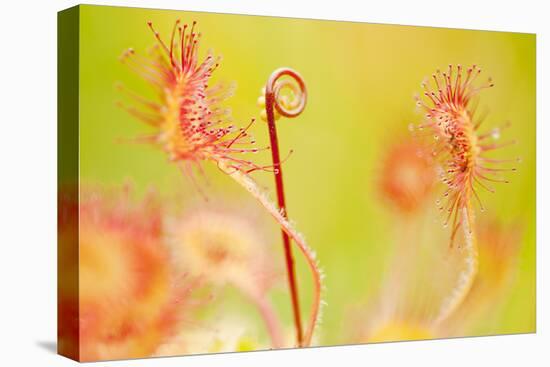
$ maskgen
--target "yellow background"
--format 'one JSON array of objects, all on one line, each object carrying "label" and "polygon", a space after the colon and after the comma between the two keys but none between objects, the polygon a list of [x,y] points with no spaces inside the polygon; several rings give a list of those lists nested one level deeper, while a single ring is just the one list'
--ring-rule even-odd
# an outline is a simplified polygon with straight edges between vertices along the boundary
[{"label": "yellow background", "polygon": [[[415,108],[413,95],[420,91],[420,82],[438,68],[445,68],[447,64],[481,65],[485,76],[492,76],[496,86],[481,93],[480,107],[488,107],[487,127],[491,128],[507,120],[512,121],[512,127],[503,133],[503,141],[516,138],[519,143],[498,153],[503,158],[520,156],[522,160],[508,185],[497,185],[497,194],[480,193],[488,212],[480,215],[495,215],[505,222],[518,221],[523,229],[518,274],[512,290],[493,314],[499,323],[477,324],[477,334],[528,332],[535,330],[535,35],[527,34],[309,20],[109,7],[83,6],[81,10],[80,78],[80,173],[82,181],[117,186],[130,179],[140,193],[152,185],[168,196],[181,190],[194,196],[195,190],[175,166],[167,163],[165,155],[147,146],[119,143],[120,139],[143,135],[151,130],[114,105],[123,97],[114,87],[117,80],[144,95],[152,95],[149,87],[117,59],[130,46],[143,55],[155,41],[145,22],[150,19],[166,39],[177,17],[186,23],[196,20],[203,35],[200,56],[209,48],[223,56],[221,66],[214,74],[214,80],[238,83],[235,95],[227,101],[237,125],[243,125],[260,114],[256,103],[261,88],[272,71],[280,66],[289,66],[300,72],[308,85],[309,99],[305,112],[296,119],[280,119],[278,126],[282,155],[291,149],[295,152],[283,166],[289,214],[314,248],[327,275],[325,298],[328,303],[321,330],[323,344],[338,343],[349,306],[373,297],[391,250],[392,233],[397,230],[392,211],[379,196],[377,187],[381,158],[388,143],[404,137],[409,122],[420,123],[421,115]],[[243,190],[213,167],[206,166],[210,190],[243,202],[251,202]],[[311,298],[309,276],[305,264],[298,261],[304,313]],[[282,288],[274,297],[283,319],[289,323],[291,318],[286,294]],[[253,128],[259,146],[267,145],[267,127],[260,120]],[[273,188],[271,173],[257,172],[252,176],[266,187]],[[252,157],[258,162],[270,164],[269,151]],[[273,244],[279,252],[279,237],[273,224]]]}]

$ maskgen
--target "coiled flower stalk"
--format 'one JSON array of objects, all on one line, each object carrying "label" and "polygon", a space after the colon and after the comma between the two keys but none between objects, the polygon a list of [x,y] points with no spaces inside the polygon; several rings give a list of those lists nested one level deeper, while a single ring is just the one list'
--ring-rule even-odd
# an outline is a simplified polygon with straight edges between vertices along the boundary
[{"label": "coiled flower stalk", "polygon": [[[307,246],[301,237],[297,239],[287,232],[283,225],[282,230],[282,237],[286,263],[289,287],[291,295],[292,306],[298,346],[307,346],[311,343],[311,339],[318,320],[321,302],[322,276],[316,262],[314,254]],[[276,190],[277,195],[278,211],[282,219],[288,222],[288,215],[285,197],[282,167],[279,151],[277,131],[275,121],[281,117],[294,118],[302,113],[307,103],[307,89],[303,79],[299,73],[289,68],[279,68],[271,74],[263,91],[265,96],[260,97],[259,104],[266,109],[262,113],[262,117],[268,124]],[[294,261],[291,245],[291,237],[295,241],[305,257],[313,276],[314,282],[314,298],[309,322],[305,335],[303,335],[301,315]],[[294,98],[290,99],[280,93],[287,88]]]}]

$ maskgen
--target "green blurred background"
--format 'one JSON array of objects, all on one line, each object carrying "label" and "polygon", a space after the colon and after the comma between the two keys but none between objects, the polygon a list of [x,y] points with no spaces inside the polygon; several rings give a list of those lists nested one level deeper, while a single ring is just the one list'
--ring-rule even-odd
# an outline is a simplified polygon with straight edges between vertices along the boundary
[{"label": "green blurred background", "polygon": [[[152,185],[167,196],[184,191],[191,197],[197,192],[175,166],[168,163],[163,153],[148,146],[120,143],[120,139],[146,134],[150,129],[115,106],[123,97],[114,86],[117,81],[142,94],[152,96],[150,87],[117,60],[129,46],[142,54],[156,41],[145,23],[151,19],[162,36],[169,37],[174,21],[180,17],[184,23],[196,20],[203,35],[200,56],[209,48],[223,56],[221,66],[214,74],[214,81],[237,82],[236,94],[225,103],[232,109],[235,123],[243,125],[261,112],[255,103],[271,71],[282,66],[289,66],[300,72],[308,85],[309,99],[305,112],[296,119],[280,119],[278,126],[282,154],[293,148],[294,153],[284,166],[285,181],[289,214],[315,250],[327,275],[325,298],[327,302],[321,334],[324,343],[338,343],[348,306],[373,298],[391,251],[392,232],[396,230],[392,212],[377,192],[380,158],[389,143],[406,135],[408,123],[421,121],[421,115],[415,108],[413,95],[420,91],[420,82],[437,69],[450,64],[481,64],[485,76],[493,76],[496,87],[482,92],[479,106],[488,108],[487,128],[509,120],[513,126],[503,133],[503,139],[515,138],[519,144],[498,152],[502,158],[521,156],[522,162],[508,185],[497,185],[496,195],[480,193],[489,212],[505,222],[519,221],[524,230],[517,279],[502,306],[494,310],[498,324],[478,325],[478,333],[510,333],[535,331],[535,35],[527,34],[340,22],[95,6],[81,6],[80,81],[80,173],[82,181],[117,186],[130,179],[140,194]],[[210,191],[241,202],[252,202],[243,190],[213,167],[206,166]],[[311,298],[308,268],[299,259],[298,266],[304,313]],[[290,311],[285,289],[273,295],[282,317],[290,324]],[[252,128],[260,147],[267,145],[267,130],[261,120]],[[257,172],[252,176],[263,185],[272,189],[272,174]],[[270,152],[264,152],[254,157],[257,162],[270,163]],[[280,246],[276,226],[272,224],[273,246]]]}]

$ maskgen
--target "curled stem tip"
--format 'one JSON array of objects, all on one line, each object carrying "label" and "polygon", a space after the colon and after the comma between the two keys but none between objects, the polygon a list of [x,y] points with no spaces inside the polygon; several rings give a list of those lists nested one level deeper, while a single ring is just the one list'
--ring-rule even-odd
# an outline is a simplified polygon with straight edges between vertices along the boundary
[{"label": "curled stem tip", "polygon": [[[273,107],[283,116],[291,118],[295,117],[302,113],[305,108],[307,101],[307,91],[305,83],[303,79],[299,73],[289,68],[279,68],[271,74],[267,82],[265,91],[266,103],[266,109],[272,109]],[[291,101],[284,101],[288,103],[283,103],[279,92],[285,88],[290,89],[294,94],[294,99]],[[290,79],[278,80],[284,76],[288,76],[296,82],[294,83]]]},{"label": "curled stem tip", "polygon": [[[265,104],[267,120],[269,131],[275,182],[277,197],[278,209],[285,220],[288,218],[284,191],[283,177],[275,119],[275,109],[280,115],[291,118],[298,116],[304,110],[307,99],[307,95],[305,83],[300,75],[294,70],[287,68],[281,68],[276,70],[270,75],[265,88]],[[304,346],[304,342],[299,299],[294,260],[291,246],[290,235],[282,228],[282,235],[292,307],[296,332],[297,345],[300,347]],[[292,100],[283,99],[279,92],[285,88],[289,89],[294,95]],[[292,78],[279,80],[285,76]]]}]

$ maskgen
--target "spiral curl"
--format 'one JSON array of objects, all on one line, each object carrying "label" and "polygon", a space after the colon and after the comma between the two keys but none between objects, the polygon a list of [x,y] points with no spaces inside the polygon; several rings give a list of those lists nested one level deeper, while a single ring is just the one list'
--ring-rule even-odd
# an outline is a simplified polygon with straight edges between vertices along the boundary
[{"label": "spiral curl", "polygon": [[[290,118],[298,116],[305,108],[307,101],[307,89],[303,79],[299,73],[289,68],[279,68],[272,73],[267,82],[265,94],[273,96],[273,106],[280,115]],[[280,91],[285,88],[289,88],[294,93],[294,98],[290,101],[280,95]],[[287,79],[283,80],[278,80],[284,76],[289,76],[292,80]]]},{"label": "spiral curl", "polygon": [[[274,71],[270,76],[263,91],[264,96],[259,99],[260,105],[265,106],[265,117],[261,116],[268,124],[272,157],[274,170],[278,209],[275,214],[276,219],[281,225],[283,242],[295,325],[297,342],[298,347],[309,346],[316,326],[318,323],[321,300],[322,278],[314,256],[304,240],[289,227],[287,229],[288,215],[285,199],[282,169],[275,121],[281,116],[292,118],[298,116],[304,110],[307,100],[307,92],[305,82],[299,73],[289,68],[281,68]],[[311,309],[309,322],[304,333],[302,324],[294,261],[291,244],[291,239],[296,243],[300,251],[305,258],[310,268],[314,282],[314,299]],[[290,101],[287,96],[281,95],[281,91],[286,88],[292,91],[293,97]],[[278,80],[285,76],[291,79]]]}]

